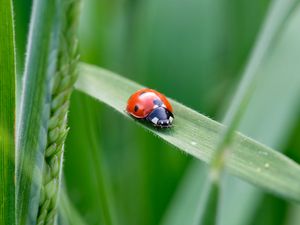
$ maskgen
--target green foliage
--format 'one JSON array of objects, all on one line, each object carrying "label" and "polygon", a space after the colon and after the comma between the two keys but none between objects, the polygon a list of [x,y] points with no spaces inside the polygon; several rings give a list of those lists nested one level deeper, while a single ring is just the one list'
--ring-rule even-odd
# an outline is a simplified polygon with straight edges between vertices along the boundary
[{"label": "green foliage", "polygon": [[[99,104],[94,100],[76,91],[73,96],[73,107],[70,116],[70,123],[73,125],[70,132],[69,140],[66,144],[68,148],[66,153],[67,157],[72,154],[71,149],[75,149],[72,151],[79,157],[77,158],[69,159],[71,164],[81,165],[74,180],[72,180],[72,185],[68,185],[66,189],[71,193],[74,192],[78,193],[77,198],[83,198],[83,203],[88,203],[84,213],[92,213],[100,216],[99,217],[93,216],[95,223],[100,224],[116,224],[116,220],[113,216],[111,209],[113,206],[108,184],[108,176],[105,165],[103,162],[103,154],[101,144],[98,139],[100,134],[99,132],[98,125],[100,120],[99,113]],[[65,171],[69,171],[69,166],[67,163]],[[81,182],[85,182],[84,186],[80,187]],[[82,163],[83,162],[88,162],[88,164]],[[90,149],[87,152],[86,149]]]},{"label": "green foliage", "polygon": [[220,188],[218,182],[210,182],[206,177],[206,181],[203,188],[202,189],[201,197],[200,198],[198,207],[196,208],[196,212],[197,212],[192,219],[192,224],[195,225],[203,224],[208,225],[213,225],[217,223],[217,214]]},{"label": "green foliage", "polygon": [[[140,225],[164,224],[177,225],[198,223],[200,213],[207,209],[206,222],[215,222],[214,209],[217,203],[220,210],[217,220],[218,225],[278,224],[289,225],[299,225],[299,207],[288,200],[299,200],[299,165],[292,160],[299,162],[299,79],[299,17],[295,16],[282,29],[278,29],[286,20],[286,16],[296,8],[297,0],[253,0],[234,0],[229,2],[204,0],[192,0],[187,2],[179,0],[128,0],[124,1],[92,0],[84,2],[79,33],[81,59],[98,67],[82,64],[79,86],[85,93],[76,92],[71,101],[68,137],[65,146],[65,157],[61,155],[63,138],[45,154],[43,148],[50,147],[50,140],[57,140],[57,135],[66,133],[66,119],[57,127],[57,121],[51,108],[59,108],[67,102],[70,93],[52,92],[53,75],[59,84],[69,68],[61,70],[55,66],[69,62],[68,56],[62,60],[61,53],[67,53],[72,59],[72,52],[60,49],[59,42],[63,40],[67,46],[75,28],[74,19],[68,20],[61,3],[68,5],[71,1],[32,1],[36,20],[31,19],[31,33],[27,35],[28,20],[31,7],[31,0],[14,0],[15,9],[17,58],[17,122],[19,129],[17,135],[17,141],[23,128],[22,152],[18,156],[18,171],[24,174],[17,173],[17,181],[22,181],[24,192],[17,185],[17,203],[21,224],[33,223],[38,215],[42,223],[51,223],[56,211],[55,202],[58,196],[60,210],[57,223],[62,225],[105,224]],[[212,183],[207,183],[207,174],[211,174],[203,161],[210,162],[226,128],[214,120],[225,112],[234,89],[248,90],[242,85],[238,85],[239,77],[249,55],[257,55],[246,73],[259,77],[248,107],[238,107],[238,111],[246,110],[240,125],[232,127],[224,153],[225,157],[225,171],[220,198],[216,198],[218,189],[208,189]],[[173,129],[165,131],[156,130],[144,123],[134,122],[124,111],[128,96],[140,87],[130,79],[160,91],[184,104],[175,103],[175,125]],[[272,25],[266,30],[262,43],[255,49],[251,48],[259,32],[268,23]],[[278,6],[267,23],[262,23],[269,5]],[[23,92],[20,84],[23,68],[22,58],[26,55],[27,59]],[[58,188],[62,166],[60,162],[64,162],[64,181],[61,194]],[[60,36],[60,30],[66,28],[64,22],[69,22],[71,32]],[[125,79],[100,68],[108,68],[130,78]],[[271,149],[287,151],[288,158]],[[41,183],[46,185],[42,194],[42,199],[39,192]],[[21,112],[18,103],[22,92],[23,98]],[[64,84],[71,85],[74,79],[65,79]],[[31,166],[24,166],[27,154]],[[27,54],[23,52],[28,35]],[[187,152],[197,157],[193,158],[181,153]],[[236,128],[251,138],[235,132]],[[226,155],[228,148],[233,149],[232,154]],[[103,101],[114,109],[98,103]],[[58,181],[55,186],[50,185],[52,180]],[[66,110],[59,117],[66,117]],[[29,169],[25,173],[20,166]],[[212,120],[200,114],[209,115]],[[37,8],[37,4],[46,6]],[[233,145],[229,145],[233,136]]]},{"label": "green foliage", "polygon": [[249,101],[255,89],[255,85],[259,77],[257,72],[260,66],[277,36],[280,30],[284,27],[284,23],[288,19],[291,12],[294,8],[298,0],[291,0],[288,3],[284,0],[273,1],[270,7],[269,13],[267,14],[265,22],[259,35],[256,43],[251,54],[243,75],[241,83],[239,84],[237,92],[224,119],[224,124],[226,125],[226,129],[216,148],[216,154],[211,162],[212,170],[218,170],[213,172],[219,173],[223,166],[226,151],[231,149],[227,147],[231,142],[232,137],[240,122],[246,110]]},{"label": "green foliage", "polygon": [[55,74],[53,77],[53,85],[51,91],[51,110],[48,125],[47,145],[46,146],[43,171],[43,181],[40,196],[40,203],[37,218],[37,224],[51,224],[55,223],[57,208],[57,201],[61,184],[62,168],[64,144],[68,132],[67,123],[67,114],[69,106],[69,101],[77,75],[77,63],[79,58],[78,51],[78,41],[76,37],[77,20],[79,1],[75,0],[65,1],[62,5],[62,20],[63,22],[61,30],[59,31],[60,37],[58,60]]},{"label": "green foliage", "polygon": [[[300,200],[300,181],[296,178],[299,176],[300,166],[283,155],[237,132],[230,146],[232,152],[227,157],[225,168],[231,173],[268,190],[299,202]],[[177,102],[172,99],[171,104],[173,105],[176,116],[176,120],[172,129],[161,131],[147,125],[142,125],[148,129],[159,137],[185,152],[208,163],[211,158],[215,147],[224,127],[220,124],[208,118]],[[126,99],[135,91],[142,87],[136,83],[103,69],[87,65],[82,65],[80,71],[78,82],[76,84],[76,88],[93,97],[107,104],[125,116],[130,118],[124,110],[126,106]]]},{"label": "green foliage", "polygon": [[56,1],[34,1],[33,5],[27,49],[26,65],[25,65],[23,89],[18,123],[17,132],[17,152],[18,156],[17,181],[17,224],[35,224],[39,206],[39,195],[41,187],[45,151],[47,139],[47,133],[49,116],[50,112],[51,86],[50,80],[55,72],[56,56],[56,51],[58,44],[58,33],[60,25],[58,15],[59,10],[56,7]]},{"label": "green foliage", "polygon": [[[224,123],[226,127],[215,148],[215,153],[210,163],[211,170],[206,181],[211,185],[207,185],[213,190],[205,190],[204,188],[202,195],[207,195],[207,201],[201,201],[203,211],[197,212],[195,213],[200,215],[198,224],[215,224],[215,220],[214,222],[211,217],[218,218],[219,213],[217,205],[219,201],[216,196],[211,197],[212,193],[218,193],[218,189],[221,185],[222,173],[227,160],[226,155],[230,155],[230,146],[234,133],[238,128],[247,108],[249,102],[254,92],[256,84],[259,80],[259,73],[257,73],[259,67],[264,60],[279,32],[284,27],[284,23],[288,18],[297,1],[292,1],[287,4],[285,0],[277,1],[272,2],[263,27],[257,39],[257,43],[254,46],[248,62],[245,68],[242,79],[239,85],[236,93],[225,116]],[[209,217],[213,222],[207,222],[207,219],[209,212],[215,212],[215,215],[211,214]],[[215,206],[213,209],[210,205]]]},{"label": "green foliage", "polygon": [[15,225],[15,219],[15,163],[15,108],[16,103],[15,94],[15,81],[16,77],[15,58],[15,45],[14,36],[13,13],[12,0],[1,0],[0,3],[0,78],[0,155],[0,218],[0,224],[8,224]]},{"label": "green foliage", "polygon": [[[261,65],[258,72],[258,76],[264,77],[257,83],[254,95],[251,99],[246,113],[242,121],[239,130],[255,139],[260,141],[279,150],[285,150],[286,138],[292,131],[293,126],[297,124],[298,114],[298,103],[300,84],[300,77],[297,75],[300,68],[297,58],[300,57],[300,51],[298,41],[300,34],[297,28],[300,20],[299,8],[292,14],[291,18],[287,21],[286,26],[283,31],[274,44],[271,52]],[[218,224],[230,224],[235,225],[255,223],[255,215],[256,211],[260,211],[266,203],[262,202],[263,195],[262,191],[234,177],[226,176],[226,180],[224,183],[224,190],[221,196],[220,218]],[[180,224],[187,221],[191,221],[192,215],[197,214],[194,206],[199,202],[199,198],[192,198],[200,195],[204,181],[199,179],[200,173],[199,163],[195,162],[186,173],[186,177],[179,186],[178,190],[167,211],[164,220],[165,224]],[[177,205],[188,205],[189,203],[192,207],[181,207],[188,210],[178,210]],[[257,209],[260,204],[261,209]],[[280,210],[283,215],[284,210]],[[244,193],[238,195],[236,193]],[[239,207],[234,207],[239,204]]]},{"label": "green foliage", "polygon": [[60,193],[59,210],[60,208],[61,215],[60,215],[65,222],[61,224],[67,224],[82,225],[86,225],[86,224],[83,220],[79,215],[79,214],[70,201],[70,200],[67,194],[63,189]]},{"label": "green foliage", "polygon": [[[149,87],[156,88],[199,111],[214,117],[216,109],[226,102],[226,98],[235,82],[235,77],[244,61],[260,23],[268,1],[243,2],[235,1],[226,4],[222,1],[191,1],[187,4],[179,0],[171,1],[150,0],[152,1],[127,1],[123,4],[110,1],[90,1],[84,6],[80,32],[82,59],[91,63],[96,63],[142,83]],[[120,208],[118,214],[123,224],[158,224],[181,177],[190,158],[182,156],[180,151],[170,151],[172,148],[133,124],[123,120],[121,116],[106,108],[99,106],[102,113],[99,113],[101,123],[97,126],[100,131],[98,139],[102,146],[105,157],[103,161],[107,163],[112,177],[112,190],[117,199]],[[90,218],[86,210],[90,207],[82,197],[75,202],[83,214]],[[78,171],[74,163],[80,153],[69,155],[66,164],[74,171]],[[76,198],[76,192],[85,188],[79,186],[72,188],[72,196]],[[74,180],[70,168],[67,174],[68,180]],[[73,120],[73,123],[80,124],[79,120]],[[75,186],[74,181],[68,186]]]}]

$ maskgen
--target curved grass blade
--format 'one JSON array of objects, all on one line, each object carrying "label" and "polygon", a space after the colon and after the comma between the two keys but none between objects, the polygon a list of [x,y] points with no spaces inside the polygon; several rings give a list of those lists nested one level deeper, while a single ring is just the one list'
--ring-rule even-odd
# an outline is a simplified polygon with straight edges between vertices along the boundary
[{"label": "curved grass blade", "polygon": [[224,157],[227,150],[231,149],[226,147],[230,144],[235,130],[237,129],[244,114],[251,97],[252,96],[260,74],[257,71],[268,53],[271,46],[278,35],[279,31],[281,31],[292,10],[298,2],[297,0],[276,0],[271,3],[270,9],[263,27],[258,37],[257,42],[254,47],[247,64],[237,91],[225,117],[224,122],[226,126],[225,132],[220,139],[216,148],[216,153],[211,163],[211,170],[214,170],[217,175],[221,172],[224,162],[225,164]]},{"label": "curved grass blade", "polygon": [[[300,66],[298,62],[300,55],[300,48],[298,41],[300,37],[300,33],[298,27],[300,20],[300,7],[291,17],[275,45],[270,56],[264,63],[262,68],[257,72],[264,76],[263,80],[259,83],[245,115],[245,119],[241,122],[240,130],[260,141],[281,150],[285,149],[286,142],[293,129],[295,123],[299,117],[298,110],[300,83],[300,78],[299,74]],[[223,225],[230,224],[235,225],[246,224],[250,224],[256,210],[261,201],[263,196],[261,191],[233,177],[227,176],[225,181],[223,199],[221,201],[219,225]],[[244,193],[244,195],[239,197],[235,196],[237,191]],[[234,209],[234,205],[239,205],[238,209]],[[273,115],[266,117],[262,117],[262,115]]]},{"label": "curved grass blade", "polygon": [[[300,83],[300,78],[299,74],[300,66],[298,62],[300,55],[300,48],[299,44],[300,32],[298,28],[300,20],[300,8],[292,15],[292,16],[281,36],[276,43],[272,51],[272,55],[266,59],[257,73],[264,74],[264,78],[258,83],[254,95],[250,101],[249,106],[244,118],[241,122],[240,130],[246,134],[260,141],[276,148],[282,148],[294,125],[299,115],[297,114],[298,110]],[[254,214],[262,198],[262,191],[234,177],[226,176],[224,186],[224,193],[221,198],[220,213],[218,223],[220,225],[233,225],[250,224]],[[199,162],[193,162],[189,169],[186,173],[161,223],[165,225],[186,223],[191,225],[192,221],[191,219],[196,213],[196,203],[200,201],[198,197],[194,197],[200,195],[204,181],[199,179],[201,170],[198,166]],[[182,209],[178,211],[178,205],[183,205]],[[236,195],[237,192],[244,193],[243,195]],[[198,187],[195,192],[194,186]],[[271,116],[261,116],[263,115],[273,115]]]},{"label": "curved grass blade", "polygon": [[27,55],[24,76],[23,90],[20,109],[20,117],[18,121],[17,134],[17,149],[18,157],[17,180],[17,224],[35,224],[39,203],[39,197],[44,159],[44,155],[47,139],[47,129],[50,109],[51,89],[50,77],[55,73],[58,42],[58,33],[60,25],[58,20],[59,10],[56,6],[57,1],[45,1],[35,0],[33,3],[33,8],[30,27],[27,50]]},{"label": "curved grass blade", "polygon": [[[213,190],[207,191],[204,190],[201,195],[206,195],[206,191],[209,193],[209,200],[206,202],[200,201],[201,209],[205,209],[205,212],[201,212],[204,218],[199,217],[199,221],[198,224],[208,224],[205,220],[211,209],[215,213],[214,217],[218,217],[218,211],[215,197],[210,199],[211,193],[215,192],[214,190],[219,188],[222,179],[222,175],[227,158],[226,156],[230,153],[231,148],[229,147],[232,141],[235,132],[239,126],[242,119],[245,113],[250,100],[253,95],[256,86],[261,74],[257,73],[259,67],[265,59],[266,56],[269,52],[271,46],[278,35],[294,6],[297,1],[292,0],[287,3],[285,0],[279,0],[271,2],[270,8],[262,28],[258,36],[257,41],[250,55],[249,60],[245,68],[242,79],[239,85],[236,93],[225,116],[224,123],[226,127],[216,146],[214,155],[210,163],[210,171],[207,177],[207,182],[212,184],[209,185]],[[205,206],[208,206],[215,205],[214,209]],[[214,222],[210,224],[216,223]]]},{"label": "curved grass blade", "polygon": [[69,198],[69,197],[64,189],[61,189],[60,193],[59,206],[59,211],[64,218],[65,222],[66,221],[68,222],[65,224],[76,225],[87,225],[85,221],[83,220],[78,212],[74,206],[71,202]]},{"label": "curved grass blade", "polygon": [[15,81],[16,77],[15,58],[15,44],[14,37],[13,14],[12,0],[1,0],[0,3],[0,78],[0,224],[8,224],[15,225],[15,184],[14,180],[15,174],[15,104]]},{"label": "curved grass blade", "polygon": [[[232,151],[225,166],[230,173],[274,193],[295,201],[300,201],[300,166],[292,160],[270,148],[259,143],[239,133],[235,133],[233,142],[230,146]],[[209,162],[212,156],[214,148],[224,128],[220,123],[216,122],[171,99],[175,114],[175,120],[173,128],[168,130],[158,130],[146,124],[138,123],[159,137],[183,151],[205,162]],[[142,86],[135,83],[112,72],[93,66],[82,64],[80,67],[79,78],[75,86],[76,88],[93,97],[107,104],[131,120],[134,120],[124,111],[128,97]]]},{"label": "curved grass blade", "polygon": [[[260,38],[255,49],[252,54],[254,58],[248,65],[248,69],[246,69],[246,75],[265,77],[257,82],[256,92],[254,94],[254,101],[250,100],[250,109],[246,113],[246,118],[247,128],[243,120],[241,129],[251,135],[273,146],[275,143],[284,138],[287,132],[286,128],[295,116],[291,115],[297,101],[296,99],[295,90],[300,89],[296,86],[298,85],[296,72],[299,63],[293,64],[290,68],[294,68],[294,72],[290,70],[286,71],[286,62],[294,62],[294,54],[286,55],[290,48],[288,43],[281,43],[281,47],[274,46],[271,52],[276,54],[277,61],[274,61],[274,56],[268,57],[272,60],[261,60],[265,56],[269,45],[274,43],[274,38],[278,32],[283,30],[283,25],[297,1],[275,1]],[[227,175],[225,185],[225,191],[222,195],[218,224],[248,224],[251,217],[262,196],[260,191],[252,186]],[[164,219],[164,224],[171,224],[172,216],[178,213],[173,210],[175,204],[180,204],[185,201],[183,197],[191,198],[188,184],[183,182],[184,187],[187,187],[185,191],[178,191],[178,195],[172,204],[171,208]],[[190,169],[187,175],[195,178],[191,180],[197,179],[199,172],[195,169]],[[289,83],[285,86],[289,86],[292,88],[280,94],[281,90],[273,90],[274,88],[278,89],[284,83]],[[190,219],[181,213],[181,217],[178,223],[183,222],[190,224]],[[239,99],[233,105],[238,105],[242,100],[241,94],[244,90],[240,90]],[[191,193],[195,196],[201,195],[201,188],[195,193]],[[262,115],[272,115],[272,119],[262,118]],[[237,197],[236,191],[246,193]],[[201,199],[194,198],[193,201],[197,201],[201,204]],[[268,108],[261,107],[268,101]],[[230,111],[231,122],[233,117],[232,109]],[[263,67],[258,72],[254,73],[259,67]],[[274,130],[274,125],[281,128]],[[195,216],[199,213],[193,209]],[[190,183],[190,186],[195,184],[196,181]],[[291,60],[281,60],[289,57]],[[293,34],[289,32],[289,39]],[[284,73],[280,68],[285,68]],[[282,77],[283,72],[286,77]],[[251,83],[251,78],[247,80]],[[241,206],[236,209],[236,205]],[[285,112],[281,115],[281,111]],[[286,112],[290,116],[285,115]],[[242,86],[247,87],[245,84]],[[252,86],[248,84],[248,87]],[[294,48],[296,47],[296,42]]]}]

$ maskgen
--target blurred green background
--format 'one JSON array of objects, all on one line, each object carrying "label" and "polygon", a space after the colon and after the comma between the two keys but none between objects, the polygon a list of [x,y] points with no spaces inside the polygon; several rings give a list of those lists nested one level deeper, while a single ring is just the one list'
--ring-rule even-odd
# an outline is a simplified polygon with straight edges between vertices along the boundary
[{"label": "blurred green background", "polygon": [[[146,86],[155,89],[220,122],[236,86],[269,6],[270,0],[185,0],[83,0],[79,34],[81,58],[82,61],[110,69]],[[64,185],[72,202],[88,224],[107,224],[107,218],[112,218],[113,224],[136,225],[145,225],[158,224],[163,221],[168,221],[167,215],[185,174],[195,171],[192,167],[201,167],[190,157],[163,142],[138,126],[126,120],[113,110],[76,91],[72,97],[69,119],[70,132],[66,144],[64,166]],[[299,84],[290,94],[282,95],[283,106],[276,102],[270,102],[270,109],[264,109],[262,104],[254,101],[251,109],[242,124],[241,130],[252,137],[272,147],[286,151],[289,156],[300,162],[299,146],[300,123],[298,98],[299,100]],[[299,212],[293,205],[272,195],[263,194],[258,190],[236,180],[231,181],[243,186],[235,190],[237,195],[247,195],[247,188],[254,189],[257,199],[256,203],[251,202],[243,214],[228,212],[228,222],[219,222],[227,225],[236,224],[292,224],[293,212]],[[31,5],[31,0],[14,0],[15,8],[18,72],[22,73]],[[274,90],[274,85],[283,83],[281,73],[275,78],[271,77],[264,85],[263,91],[258,93],[257,100]],[[275,114],[273,121],[268,121],[259,127],[259,114],[263,115],[276,107],[287,109],[282,113]],[[240,200],[228,197],[223,201],[230,206]],[[190,181],[188,186],[201,185],[200,179]],[[288,89],[290,84],[284,87],[275,86],[283,90]],[[194,190],[194,199],[198,197],[197,190]],[[236,217],[247,215],[241,221]],[[190,210],[184,207],[178,211]],[[17,84],[21,85],[20,75]]]}]

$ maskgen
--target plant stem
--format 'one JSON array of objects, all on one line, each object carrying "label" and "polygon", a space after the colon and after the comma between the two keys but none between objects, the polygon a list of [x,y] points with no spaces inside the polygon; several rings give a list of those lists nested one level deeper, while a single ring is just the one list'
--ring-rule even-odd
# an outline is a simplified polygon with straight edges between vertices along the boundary
[{"label": "plant stem", "polygon": [[69,198],[69,197],[65,191],[66,190],[61,190],[59,204],[59,209],[61,213],[71,225],[87,225],[80,215],[74,207],[71,202]]},{"label": "plant stem", "polygon": [[274,0],[271,4],[269,11],[260,33],[259,33],[256,44],[251,53],[247,64],[244,71],[243,76],[237,91],[224,119],[224,124],[226,127],[221,138],[216,147],[215,154],[211,162],[211,175],[215,177],[211,179],[219,179],[220,174],[224,167],[226,159],[225,159],[230,149],[229,146],[236,130],[246,109],[251,96],[255,88],[255,84],[258,78],[258,74],[257,72],[259,67],[265,58],[270,49],[270,47],[274,42],[277,37],[279,32],[282,28],[284,23],[287,19],[299,0]]},{"label": "plant stem", "polygon": [[16,153],[17,159],[16,165],[17,169],[16,174],[17,186],[16,184],[17,199],[16,203],[17,213],[17,225],[35,224],[39,203],[39,193],[42,180],[41,173],[43,166],[43,156],[45,151],[47,135],[47,122],[49,119],[49,111],[50,85],[49,81],[55,72],[56,52],[52,49],[56,49],[58,44],[58,31],[60,27],[60,22],[55,20],[57,19],[56,1],[45,1],[35,0],[33,2],[30,26],[27,48],[23,87],[20,105],[20,112],[17,113],[18,119],[16,141]]},{"label": "plant stem", "polygon": [[0,0],[0,111],[0,178],[0,224],[6,224],[15,225],[15,178],[15,121],[15,108],[16,104],[15,91],[16,68],[15,61],[15,45],[14,34],[13,11],[13,5],[11,0]]},{"label": "plant stem", "polygon": [[37,224],[53,224],[55,221],[57,210],[57,201],[59,194],[61,179],[63,158],[64,144],[68,132],[67,123],[67,115],[70,97],[72,92],[74,83],[77,77],[78,48],[78,44],[76,36],[77,21],[79,2],[78,0],[71,0],[63,3],[63,10],[62,14],[63,18],[63,23],[60,35],[60,44],[59,48],[57,69],[53,79],[51,107],[50,117],[48,125],[48,135],[47,146],[45,152],[45,161],[43,171],[43,182],[40,195],[40,204],[37,219]]}]

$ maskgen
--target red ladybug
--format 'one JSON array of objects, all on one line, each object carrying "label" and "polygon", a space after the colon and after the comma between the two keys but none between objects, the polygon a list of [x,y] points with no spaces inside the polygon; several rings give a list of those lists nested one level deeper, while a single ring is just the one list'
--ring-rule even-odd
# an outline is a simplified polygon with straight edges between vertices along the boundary
[{"label": "red ladybug", "polygon": [[174,118],[173,113],[172,115],[173,110],[171,105],[167,99],[164,95],[154,90],[146,88],[144,88],[137,91],[128,99],[126,111],[131,115],[136,118],[145,120],[151,122],[154,126],[162,128],[168,127],[172,127],[172,122]]}]

